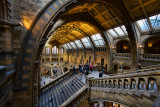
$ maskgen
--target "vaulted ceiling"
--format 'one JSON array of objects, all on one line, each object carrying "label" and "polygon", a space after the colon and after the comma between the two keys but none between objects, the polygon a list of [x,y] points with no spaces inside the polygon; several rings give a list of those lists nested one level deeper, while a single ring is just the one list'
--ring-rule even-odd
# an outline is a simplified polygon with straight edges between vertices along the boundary
[{"label": "vaulted ceiling", "polygon": [[[111,29],[112,30],[113,28],[113,33],[114,31],[116,36],[113,35],[113,37],[117,37],[122,36],[127,37],[127,33],[126,30],[123,25],[124,24],[120,17],[118,13],[115,12],[112,8],[107,6],[103,4],[97,3],[84,3],[73,8],[66,12],[65,15],[68,15],[86,12],[90,14],[99,24],[100,25],[107,31]],[[97,30],[91,25],[87,23],[80,21],[75,21],[77,22],[73,22],[65,23],[65,24],[61,26],[53,32],[50,38],[50,43],[53,43],[51,44],[56,45],[58,42],[60,45],[64,44],[77,40],[79,40],[85,37],[91,36],[98,33],[98,30]],[[135,22],[140,19],[147,18],[160,12],[160,0],[122,0],[126,9],[127,9],[133,21],[134,22]],[[119,35],[119,32],[116,31],[118,30],[120,31],[122,35]]]}]

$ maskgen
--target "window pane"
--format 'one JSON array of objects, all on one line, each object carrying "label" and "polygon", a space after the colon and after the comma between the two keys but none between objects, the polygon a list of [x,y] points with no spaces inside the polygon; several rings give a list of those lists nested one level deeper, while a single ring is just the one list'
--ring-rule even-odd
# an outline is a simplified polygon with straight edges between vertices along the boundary
[{"label": "window pane", "polygon": [[153,29],[155,30],[159,30],[160,28],[160,14],[153,16],[149,18]]},{"label": "window pane", "polygon": [[76,45],[72,42],[70,43],[74,49],[76,49]]},{"label": "window pane", "polygon": [[113,31],[115,30],[111,29],[107,31],[114,37],[118,37],[118,35]]},{"label": "window pane", "polygon": [[142,19],[142,20],[137,21],[137,23],[139,26],[142,32],[148,32],[149,31],[149,27],[148,23],[146,19]]},{"label": "window pane", "polygon": [[78,47],[78,48],[82,48],[82,44],[81,44],[80,40],[76,40],[75,42]]},{"label": "window pane", "polygon": [[118,27],[113,29],[118,33],[119,36],[124,36],[125,35],[121,29],[122,28]]},{"label": "window pane", "polygon": [[63,47],[61,50],[61,54],[63,54]]},{"label": "window pane", "polygon": [[72,49],[71,45],[68,43],[67,42],[67,46],[71,49]]},{"label": "window pane", "polygon": [[128,31],[127,33],[126,29],[124,25],[122,26],[121,27],[126,34],[128,35]]},{"label": "window pane", "polygon": [[85,38],[83,38],[81,39],[85,46],[86,47],[91,47],[91,45],[89,39],[88,41],[89,37]]},{"label": "window pane", "polygon": [[92,36],[91,36],[93,40],[97,40],[96,36],[94,35]]},{"label": "window pane", "polygon": [[57,52],[56,52],[58,55],[58,49],[57,47]]},{"label": "window pane", "polygon": [[99,44],[101,45],[105,45],[104,44],[103,40],[99,40]]},{"label": "window pane", "polygon": [[68,47],[65,43],[64,46],[67,50],[68,48]]},{"label": "window pane", "polygon": [[102,39],[101,35],[100,34],[96,34],[97,39]]},{"label": "window pane", "polygon": [[99,46],[99,42],[97,41],[95,41],[95,45]]},{"label": "window pane", "polygon": [[56,46],[54,46],[54,52],[52,53],[56,54],[57,48],[56,50]]}]

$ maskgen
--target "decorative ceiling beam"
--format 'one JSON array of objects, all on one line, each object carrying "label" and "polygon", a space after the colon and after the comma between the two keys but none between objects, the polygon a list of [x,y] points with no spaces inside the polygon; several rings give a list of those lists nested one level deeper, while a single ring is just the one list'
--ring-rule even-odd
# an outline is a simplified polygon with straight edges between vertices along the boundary
[{"label": "decorative ceiling beam", "polygon": [[142,0],[138,0],[142,8],[144,14],[147,19],[147,21],[151,31],[153,31],[153,29],[150,22],[148,18],[148,15],[145,8],[143,4],[143,1]]},{"label": "decorative ceiling beam", "polygon": [[142,1],[142,5],[140,5],[136,7],[129,10],[131,12],[133,12],[137,10],[143,6],[144,7],[152,3],[158,1],[156,0],[148,0],[150,1],[146,1],[144,4]]}]

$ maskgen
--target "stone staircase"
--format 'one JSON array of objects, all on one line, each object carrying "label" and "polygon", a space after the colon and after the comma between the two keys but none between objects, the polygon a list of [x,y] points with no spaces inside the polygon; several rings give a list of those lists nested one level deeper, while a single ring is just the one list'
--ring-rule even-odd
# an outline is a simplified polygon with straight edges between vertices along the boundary
[{"label": "stone staircase", "polygon": [[83,88],[86,87],[78,78],[73,75],[69,76],[64,79],[63,79],[57,83],[56,83],[52,86],[46,89],[42,92],[41,93],[39,97],[39,107],[58,107],[62,105],[64,105],[65,102],[72,97],[75,96],[76,92],[77,92]]}]

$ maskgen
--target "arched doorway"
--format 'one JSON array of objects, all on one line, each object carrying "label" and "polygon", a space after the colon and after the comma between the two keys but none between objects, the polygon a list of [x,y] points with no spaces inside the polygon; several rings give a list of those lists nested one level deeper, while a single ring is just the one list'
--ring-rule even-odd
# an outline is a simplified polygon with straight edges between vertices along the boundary
[{"label": "arched doorway", "polygon": [[116,47],[116,52],[119,53],[131,53],[131,52],[130,48],[131,50],[130,44],[128,40],[121,40],[117,42]]},{"label": "arched doorway", "polygon": [[154,36],[146,40],[144,44],[144,53],[151,54],[160,54],[160,34],[159,36],[155,35],[157,36]]},{"label": "arched doorway", "polygon": [[104,64],[104,58],[101,58],[101,68]]},{"label": "arched doorway", "polygon": [[118,64],[114,64],[113,68],[113,72],[116,73],[117,73],[117,71],[119,67],[119,65]]}]

